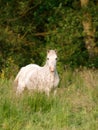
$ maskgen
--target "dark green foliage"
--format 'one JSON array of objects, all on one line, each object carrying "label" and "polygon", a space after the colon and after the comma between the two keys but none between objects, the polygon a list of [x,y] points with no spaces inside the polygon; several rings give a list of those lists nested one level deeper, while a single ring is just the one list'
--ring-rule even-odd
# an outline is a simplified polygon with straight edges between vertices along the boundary
[{"label": "dark green foliage", "polygon": [[35,63],[41,65],[42,65],[45,59],[46,51],[46,50],[50,48],[59,50],[58,51],[59,60],[58,67],[59,71],[61,71],[64,65],[67,64],[73,68],[78,67],[81,65],[84,66],[92,66],[92,63],[96,68],[98,67],[97,62],[97,55],[92,62],[89,60],[89,56],[87,50],[85,46],[83,29],[82,24],[82,15],[84,11],[88,11],[91,15],[92,16],[93,28],[94,26],[96,30],[95,32],[95,36],[96,46],[98,46],[98,13],[98,2],[94,0],[90,1],[87,9],[82,10],[81,7],[80,1],[76,0],[44,0],[33,0],[16,0],[1,0],[0,3],[0,37],[0,70],[6,68],[9,57],[13,60],[14,64],[20,68],[20,67],[30,63]]}]

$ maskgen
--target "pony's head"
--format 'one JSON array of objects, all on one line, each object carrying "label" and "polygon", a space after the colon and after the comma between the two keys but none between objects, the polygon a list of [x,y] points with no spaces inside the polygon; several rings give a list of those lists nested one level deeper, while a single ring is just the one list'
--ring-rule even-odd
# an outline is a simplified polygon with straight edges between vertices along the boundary
[{"label": "pony's head", "polygon": [[47,65],[48,65],[51,72],[54,72],[56,68],[57,59],[57,55],[56,50],[48,50],[47,53]]}]

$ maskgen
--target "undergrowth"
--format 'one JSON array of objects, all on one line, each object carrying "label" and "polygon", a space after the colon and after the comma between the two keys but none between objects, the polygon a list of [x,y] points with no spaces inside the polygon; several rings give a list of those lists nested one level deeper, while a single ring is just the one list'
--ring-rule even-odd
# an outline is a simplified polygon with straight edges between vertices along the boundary
[{"label": "undergrowth", "polygon": [[57,91],[57,93],[55,97],[52,93],[48,98],[45,94],[37,93],[38,92],[32,93],[27,91],[25,92],[20,96],[16,96],[13,87],[13,83],[12,79],[10,80],[4,79],[0,79],[0,130],[97,130],[98,126],[98,71],[96,70],[90,70],[86,69],[81,71],[76,71],[66,70],[61,77],[62,78],[60,86]]}]

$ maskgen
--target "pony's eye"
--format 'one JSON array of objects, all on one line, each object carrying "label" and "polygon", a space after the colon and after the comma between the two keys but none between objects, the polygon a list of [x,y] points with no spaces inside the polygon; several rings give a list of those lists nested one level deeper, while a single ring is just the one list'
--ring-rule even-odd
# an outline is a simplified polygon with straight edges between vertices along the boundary
[{"label": "pony's eye", "polygon": [[49,60],[49,58],[46,59]]}]

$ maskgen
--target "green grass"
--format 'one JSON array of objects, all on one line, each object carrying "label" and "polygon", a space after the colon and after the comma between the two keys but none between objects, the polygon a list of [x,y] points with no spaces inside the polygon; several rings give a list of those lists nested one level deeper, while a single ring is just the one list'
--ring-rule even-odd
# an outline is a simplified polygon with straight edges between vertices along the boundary
[{"label": "green grass", "polygon": [[60,86],[57,93],[55,97],[51,94],[49,98],[44,94],[36,93],[24,92],[24,94],[18,97],[15,96],[15,92],[13,91],[12,82],[11,80],[1,79],[0,80],[0,130],[97,130],[98,128],[98,71],[96,70],[94,71],[85,69],[85,70],[77,72],[72,72],[71,70],[67,70],[61,77],[62,78]]}]

